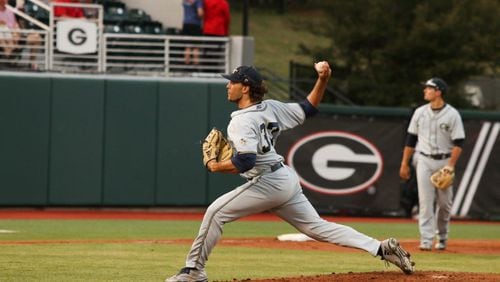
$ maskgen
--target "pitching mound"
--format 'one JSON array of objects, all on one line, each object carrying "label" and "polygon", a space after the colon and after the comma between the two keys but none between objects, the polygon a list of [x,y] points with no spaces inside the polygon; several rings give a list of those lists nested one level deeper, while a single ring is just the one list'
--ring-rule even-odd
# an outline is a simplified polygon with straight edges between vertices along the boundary
[{"label": "pitching mound", "polygon": [[331,281],[410,281],[500,281],[500,274],[488,274],[474,273],[454,272],[422,271],[418,271],[411,275],[407,275],[397,272],[378,272],[356,273],[331,274],[329,275],[303,276],[299,277],[281,278],[254,280],[238,280],[243,282],[308,282]]},{"label": "pitching mound", "polygon": [[[266,279],[256,279],[232,280],[231,282],[305,282],[332,281],[438,281],[500,281],[500,274],[480,273],[454,272],[422,271],[417,271],[412,275],[406,275],[399,271],[352,273],[354,272],[337,274],[294,277]],[[338,252],[357,252],[364,253],[362,251],[314,241],[296,242],[279,241],[275,239],[267,238],[239,238],[235,239],[223,239],[220,244],[228,246],[248,246],[252,247],[285,249],[308,250],[318,250]],[[438,252],[442,253],[457,254],[496,254],[500,253],[500,241],[496,240],[460,240],[454,239],[449,242],[448,250]],[[400,240],[407,250],[411,253],[425,253],[418,249],[419,240]]]}]

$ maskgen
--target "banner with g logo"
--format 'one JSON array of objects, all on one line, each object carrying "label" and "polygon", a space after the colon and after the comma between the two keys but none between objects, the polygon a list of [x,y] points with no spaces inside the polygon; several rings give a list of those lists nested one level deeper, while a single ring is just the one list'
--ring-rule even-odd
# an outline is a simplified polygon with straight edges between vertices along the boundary
[{"label": "banner with g logo", "polygon": [[97,48],[97,25],[94,23],[81,20],[65,20],[57,22],[57,50],[63,52],[74,54],[87,54],[96,52]]},{"label": "banner with g logo", "polygon": [[377,147],[364,138],[352,133],[340,131],[323,131],[311,134],[304,137],[297,141],[291,148],[287,157],[289,165],[294,168],[299,176],[302,185],[306,188],[322,194],[337,195],[344,195],[353,194],[367,189],[378,180],[382,173],[383,165],[383,158]]}]

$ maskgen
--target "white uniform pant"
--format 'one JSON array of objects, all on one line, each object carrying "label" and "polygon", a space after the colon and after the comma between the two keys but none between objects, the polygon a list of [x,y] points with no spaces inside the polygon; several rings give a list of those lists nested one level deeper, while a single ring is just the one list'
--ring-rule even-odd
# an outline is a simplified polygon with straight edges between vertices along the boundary
[{"label": "white uniform pant", "polygon": [[422,243],[428,244],[432,243],[436,234],[439,240],[447,240],[449,231],[450,214],[452,205],[453,191],[453,187],[444,190],[435,188],[430,180],[432,174],[446,165],[448,160],[435,160],[425,156],[419,155],[418,159],[416,172],[417,176],[419,203],[419,227]]},{"label": "white uniform pant", "polygon": [[198,235],[194,241],[187,257],[186,266],[200,269],[204,268],[209,255],[222,235],[222,228],[225,223],[234,221],[242,217],[266,211],[270,211],[286,221],[303,233],[316,240],[364,250],[376,257],[381,242],[357,231],[350,227],[330,222],[322,219],[302,192],[297,174],[287,166],[276,171],[262,175],[217,198],[208,208],[204,216]]}]

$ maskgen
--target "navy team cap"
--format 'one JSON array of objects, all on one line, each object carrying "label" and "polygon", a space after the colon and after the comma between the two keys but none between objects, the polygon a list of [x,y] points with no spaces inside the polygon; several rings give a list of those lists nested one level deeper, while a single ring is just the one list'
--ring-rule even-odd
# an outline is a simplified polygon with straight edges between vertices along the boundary
[{"label": "navy team cap", "polygon": [[252,66],[240,66],[233,70],[234,71],[230,74],[222,74],[222,78],[223,77],[233,82],[237,82],[252,86],[256,86],[261,84],[262,82],[262,78],[258,71]]},{"label": "navy team cap", "polygon": [[428,80],[423,84],[423,85],[427,87],[432,87],[444,93],[446,92],[448,87],[446,83],[443,79],[439,78],[432,78]]}]

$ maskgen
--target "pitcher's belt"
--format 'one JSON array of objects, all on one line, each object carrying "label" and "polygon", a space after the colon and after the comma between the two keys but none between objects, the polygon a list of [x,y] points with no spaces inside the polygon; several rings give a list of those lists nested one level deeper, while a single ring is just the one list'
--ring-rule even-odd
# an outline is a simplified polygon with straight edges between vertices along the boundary
[{"label": "pitcher's belt", "polygon": [[[279,163],[276,163],[271,166],[270,167],[270,171],[273,172],[274,172],[278,170],[284,166],[282,162],[277,162]],[[247,177],[249,178],[245,178],[249,181],[250,181],[255,177]]]},{"label": "pitcher's belt", "polygon": [[283,167],[283,163],[281,162],[279,162],[271,166],[271,172],[274,172],[278,170]]},{"label": "pitcher's belt", "polygon": [[426,157],[428,157],[435,160],[441,160],[446,159],[450,157],[451,157],[451,153],[437,154],[428,154],[421,152],[420,153],[420,154]]}]

